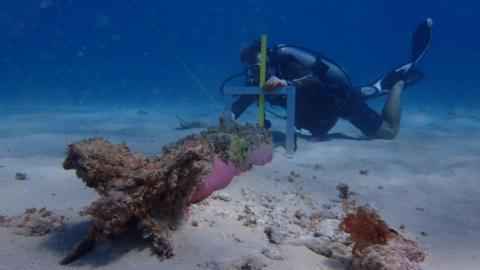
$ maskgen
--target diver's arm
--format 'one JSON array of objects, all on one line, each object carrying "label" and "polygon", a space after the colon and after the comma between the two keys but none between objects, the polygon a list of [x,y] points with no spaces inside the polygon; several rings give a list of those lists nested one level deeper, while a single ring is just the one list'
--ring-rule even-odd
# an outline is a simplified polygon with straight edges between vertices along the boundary
[{"label": "diver's arm", "polygon": [[319,81],[319,78],[316,76],[312,74],[310,74],[305,76],[304,76],[293,80],[288,82],[289,85],[292,85],[298,87],[304,85],[311,84]]},{"label": "diver's arm", "polygon": [[241,95],[232,105],[232,111],[234,120],[239,118],[243,113],[255,100],[255,96],[253,95]]}]

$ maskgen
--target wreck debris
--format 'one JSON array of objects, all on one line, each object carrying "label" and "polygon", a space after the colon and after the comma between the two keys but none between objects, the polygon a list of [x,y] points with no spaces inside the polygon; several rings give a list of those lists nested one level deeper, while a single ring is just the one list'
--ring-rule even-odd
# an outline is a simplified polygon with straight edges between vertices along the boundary
[{"label": "wreck debris", "polygon": [[[113,145],[102,139],[88,139],[69,145],[64,165],[64,169],[76,169],[77,176],[83,179],[86,185],[95,189],[101,197],[87,208],[85,212],[93,217],[95,223],[94,227],[86,238],[88,243],[92,242],[91,238],[98,239],[115,237],[130,230],[133,223],[152,240],[154,250],[160,257],[167,258],[172,255],[170,243],[167,239],[175,222],[182,214],[183,209],[188,203],[196,189],[201,183],[203,178],[209,173],[212,154],[211,149],[205,141],[188,141],[177,149],[164,154],[161,158],[151,165],[147,157],[133,155],[125,144]],[[83,251],[81,243],[62,261],[68,263],[67,257],[78,258],[75,250]]]},{"label": "wreck debris", "polygon": [[339,183],[336,188],[339,192],[339,198],[344,199],[349,199],[350,196],[349,187],[347,183]]},{"label": "wreck debris", "polygon": [[308,235],[304,236],[302,236],[295,239],[281,241],[281,244],[285,245],[304,246],[316,253],[326,257],[331,257],[332,255],[332,242],[329,238],[321,236],[317,237]]},{"label": "wreck debris", "polygon": [[416,270],[420,269],[419,263],[423,261],[425,257],[423,252],[415,240],[411,239],[407,236],[390,228],[378,215],[375,211],[362,208],[358,208],[356,212],[348,215],[342,223],[340,227],[350,234],[355,243],[351,260],[350,265],[353,270],[381,270],[385,269],[400,270]]},{"label": "wreck debris", "polygon": [[[199,189],[205,189],[204,182],[212,173],[214,161],[219,160],[232,165],[240,171],[248,169],[251,164],[255,164],[255,150],[271,149],[272,137],[265,129],[248,124],[241,126],[210,128],[197,135],[191,135],[163,148],[162,153],[156,160],[151,161],[145,156],[132,154],[126,144],[112,144],[101,138],[96,138],[79,141],[68,146],[66,158],[63,165],[65,169],[75,169],[78,177],[82,179],[87,186],[95,189],[101,198],[91,204],[84,212],[93,217],[94,224],[85,237],[60,263],[65,264],[72,262],[93,249],[97,240],[116,237],[133,229],[142,231],[144,237],[152,241],[152,250],[162,259],[173,256],[173,247],[169,237],[177,227],[186,209]],[[266,158],[263,154],[262,161]]]},{"label": "wreck debris", "polygon": [[65,217],[62,215],[58,215],[44,208],[36,209],[38,208],[27,208],[24,213],[16,217],[8,218],[0,216],[0,227],[5,227],[10,229],[11,233],[19,235],[28,236],[42,236],[51,233],[59,232],[63,230],[65,226],[64,221]]},{"label": "wreck debris", "polygon": [[271,260],[275,260],[279,261],[284,260],[283,256],[278,252],[270,248],[263,248],[261,252],[264,256]]},{"label": "wreck debris", "polygon": [[213,194],[212,199],[217,200],[225,201],[226,202],[230,202],[232,199],[231,194],[227,192],[223,192],[219,191],[221,192],[215,192],[217,193]]},{"label": "wreck debris", "polygon": [[294,177],[295,178],[300,178],[301,177],[300,173],[294,171],[290,171],[290,176]]},{"label": "wreck debris", "polygon": [[352,242],[350,235],[341,230],[339,224],[340,226],[341,221],[337,219],[329,218],[321,220],[316,226],[315,229],[315,233],[320,236],[323,236],[328,238],[333,242],[338,242],[347,245],[351,244]]},{"label": "wreck debris", "polygon": [[191,222],[191,226],[196,227],[200,226],[199,225],[199,222],[195,220],[192,220]]},{"label": "wreck debris", "polygon": [[294,216],[296,218],[300,220],[304,219],[306,215],[302,210],[299,209],[295,211]]},{"label": "wreck debris", "polygon": [[417,270],[421,269],[419,263],[423,261],[425,257],[423,251],[419,248],[417,243],[413,240],[409,239],[400,234],[399,234],[391,237],[386,245],[380,245],[378,244],[367,247],[363,249],[354,249],[353,256],[350,262],[350,264],[353,270],[381,270],[385,269],[400,270]]},{"label": "wreck debris", "polygon": [[263,269],[267,266],[259,257],[252,255],[248,255],[250,256],[245,256],[239,259],[232,261],[229,268],[227,269],[238,270],[259,270]]},{"label": "wreck debris", "polygon": [[209,124],[204,122],[196,121],[189,122],[177,116],[176,117],[179,121],[179,127],[175,128],[177,130],[185,130],[197,128],[206,128],[210,126]]},{"label": "wreck debris", "polygon": [[339,183],[336,188],[339,192],[339,198],[342,199],[342,208],[343,212],[345,215],[349,214],[350,210],[350,195],[354,194],[350,191],[348,190],[350,189],[348,184],[346,183]]},{"label": "wreck debris", "polygon": [[369,175],[369,170],[367,169],[361,169],[359,172],[360,175],[367,176]]},{"label": "wreck debris", "polygon": [[282,242],[283,238],[283,237],[279,231],[279,230],[270,226],[265,228],[264,227],[264,232],[266,235],[269,242],[273,244],[279,244]]},{"label": "wreck debris", "polygon": [[14,179],[17,180],[21,181],[23,180],[27,180],[28,178],[27,174],[25,173],[17,172],[16,174],[15,172]]},{"label": "wreck debris", "polygon": [[258,257],[254,255],[247,255],[229,262],[227,261],[219,261],[215,260],[207,262],[203,265],[199,264],[198,266],[202,269],[211,270],[260,270],[264,269],[267,265]]},{"label": "wreck debris", "polygon": [[237,218],[237,220],[243,221],[242,225],[248,227],[256,227],[257,223],[257,219],[254,212],[253,213],[252,209],[247,205],[244,206],[243,214],[239,215]]},{"label": "wreck debris", "polygon": [[352,255],[352,253],[353,245],[346,245],[339,242],[332,242],[331,246],[331,250],[332,254],[331,258],[336,260],[345,265],[348,265],[351,259]]}]

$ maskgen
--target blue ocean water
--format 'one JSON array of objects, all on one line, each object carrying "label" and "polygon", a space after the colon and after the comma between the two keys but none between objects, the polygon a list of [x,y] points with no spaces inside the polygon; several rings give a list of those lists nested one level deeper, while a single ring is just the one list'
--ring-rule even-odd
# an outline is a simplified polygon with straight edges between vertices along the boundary
[{"label": "blue ocean water", "polygon": [[[283,136],[275,136],[274,160],[263,168],[253,168],[250,174],[241,175],[225,191],[233,195],[232,203],[218,201],[192,212],[201,225],[180,231],[179,243],[177,256],[161,263],[149,250],[138,254],[128,239],[126,245],[107,254],[102,246],[77,265],[77,269],[137,269],[200,269],[213,259],[226,260],[232,254],[249,253],[269,244],[263,236],[264,228],[243,228],[235,217],[249,204],[259,209],[280,210],[293,218],[299,208],[315,203],[323,218],[330,218],[330,207],[341,209],[336,186],[344,182],[350,185],[359,205],[367,204],[380,212],[392,227],[405,227],[418,237],[427,254],[425,269],[478,269],[480,185],[478,180],[480,159],[480,119],[478,115],[480,100],[480,15],[480,2],[471,0],[409,0],[397,1],[375,0],[120,0],[0,0],[0,207],[0,216],[15,216],[32,207],[46,207],[54,211],[66,211],[71,216],[65,234],[43,238],[19,238],[0,228],[0,269],[54,269],[61,257],[81,238],[88,225],[77,213],[98,198],[97,194],[83,185],[73,172],[62,169],[66,145],[85,138],[103,137],[114,143],[126,142],[132,151],[155,157],[165,145],[191,134],[200,132],[200,128],[179,130],[176,117],[203,123],[216,123],[221,111],[203,91],[218,101],[223,100],[218,89],[226,77],[243,70],[239,58],[240,50],[264,34],[268,35],[269,44],[284,43],[310,48],[333,60],[347,71],[355,85],[368,84],[389,70],[409,60],[411,48],[411,35],[417,24],[426,18],[434,19],[433,39],[429,50],[417,67],[427,75],[425,80],[403,92],[403,116],[399,137],[394,140],[365,140],[360,131],[346,121],[339,121],[326,139],[318,140],[299,135],[298,148],[293,158],[283,156]],[[300,262],[317,270],[319,259],[287,248],[285,264]],[[272,130],[283,132],[285,121],[269,116],[273,124]],[[256,109],[251,109],[240,121],[256,121]],[[385,101],[384,96],[370,103],[379,110]],[[15,180],[17,173],[26,174],[25,182]],[[276,216],[263,215],[262,221]]]},{"label": "blue ocean water", "polygon": [[[277,43],[295,44],[316,50],[334,60],[348,71],[355,84],[368,83],[387,70],[406,61],[409,57],[411,32],[422,19],[430,17],[434,20],[434,35],[430,50],[420,64],[420,69],[427,74],[427,79],[405,95],[410,103],[440,104],[448,106],[477,105],[480,99],[479,84],[480,37],[476,28],[480,21],[477,12],[480,6],[476,1],[422,1],[408,0],[397,2],[376,0],[356,1],[300,1],[277,0],[259,1],[183,0],[127,0],[123,1],[63,0],[0,0],[0,104],[66,104],[87,106],[91,104],[156,105],[175,100],[197,103],[210,102],[184,69],[165,42],[177,52],[196,76],[216,98],[221,99],[217,89],[225,77],[241,70],[238,54],[243,47],[264,33],[268,35],[270,44]],[[153,18],[155,27],[148,21]]]}]

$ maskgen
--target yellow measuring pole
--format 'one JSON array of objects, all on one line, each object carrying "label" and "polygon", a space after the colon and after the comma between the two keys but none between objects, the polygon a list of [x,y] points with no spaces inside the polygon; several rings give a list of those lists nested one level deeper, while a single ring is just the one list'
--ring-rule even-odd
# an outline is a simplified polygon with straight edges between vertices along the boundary
[{"label": "yellow measuring pole", "polygon": [[[261,39],[261,49],[260,54],[261,52],[260,66],[259,87],[263,87],[264,84],[266,79],[266,64],[267,40],[267,36],[262,34]],[[259,126],[264,127],[265,117],[265,97],[262,93],[259,98],[259,109],[258,122]]]}]

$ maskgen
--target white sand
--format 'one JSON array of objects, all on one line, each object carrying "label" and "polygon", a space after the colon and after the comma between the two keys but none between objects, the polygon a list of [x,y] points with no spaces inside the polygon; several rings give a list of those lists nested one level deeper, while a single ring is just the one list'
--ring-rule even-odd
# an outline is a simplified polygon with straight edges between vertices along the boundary
[{"label": "white sand", "polygon": [[[280,199],[275,207],[287,209],[289,214],[303,207],[303,202],[293,194],[300,189],[318,205],[327,204],[338,208],[336,185],[340,182],[347,182],[355,192],[359,204],[367,203],[379,209],[381,214],[393,228],[402,224],[415,234],[426,251],[428,257],[422,266],[426,269],[477,269],[480,262],[480,127],[479,111],[461,109],[407,110],[403,118],[403,129],[395,141],[373,140],[355,140],[336,137],[320,142],[299,139],[299,148],[294,158],[285,158],[281,147],[277,147],[273,161],[263,167],[256,167],[239,177],[225,190],[233,196],[230,202],[208,199],[208,205],[200,205],[192,209],[191,219],[199,222],[198,228],[187,223],[174,235],[175,257],[163,262],[151,255],[147,244],[138,240],[133,236],[127,236],[112,243],[102,243],[95,251],[68,267],[61,267],[56,264],[89,226],[88,217],[78,217],[77,212],[98,196],[79,181],[72,172],[61,168],[66,143],[90,136],[105,136],[113,142],[127,142],[135,152],[157,153],[163,145],[198,130],[176,131],[175,109],[140,108],[149,115],[138,115],[136,108],[127,109],[81,110],[77,108],[49,110],[34,109],[22,112],[5,109],[0,113],[0,215],[15,215],[30,207],[46,207],[70,215],[67,230],[61,234],[42,237],[25,237],[10,234],[7,229],[0,228],[0,269],[88,269],[94,267],[101,269],[205,269],[206,263],[213,261],[226,262],[251,254],[258,256],[269,266],[265,269],[344,269],[340,265],[303,247],[269,245],[261,225],[254,228],[245,227],[237,220],[238,212],[246,204],[261,208],[256,200],[247,200],[240,190],[244,189],[251,196],[274,196]],[[189,119],[216,122],[216,111],[196,107],[179,116]],[[333,131],[357,137],[360,133],[347,123],[340,123]],[[260,253],[266,246],[284,256],[284,261],[269,260]],[[23,181],[13,180],[15,172],[25,172],[30,179]],[[292,183],[286,180],[291,170],[302,175]],[[368,176],[358,174],[361,169],[368,169]],[[282,125],[277,121],[273,121],[276,127]]]}]

